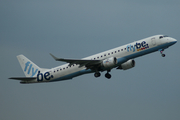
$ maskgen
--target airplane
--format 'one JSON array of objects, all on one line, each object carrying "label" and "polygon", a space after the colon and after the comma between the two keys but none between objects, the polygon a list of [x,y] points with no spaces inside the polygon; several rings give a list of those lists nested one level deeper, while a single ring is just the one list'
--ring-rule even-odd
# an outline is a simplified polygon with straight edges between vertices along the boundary
[{"label": "airplane", "polygon": [[114,68],[122,70],[127,70],[131,68],[135,67],[135,58],[154,52],[159,51],[163,58],[165,55],[163,51],[177,42],[177,40],[173,38],[169,37],[165,35],[156,35],[147,38],[130,43],[113,49],[109,50],[81,59],[70,59],[58,58],[54,56],[54,55],[50,53],[51,56],[57,61],[67,62],[66,63],[66,64],[50,69],[46,69],[38,67],[37,65],[23,55],[18,55],[17,58],[19,62],[26,77],[12,77],[8,79],[11,79],[20,80],[20,83],[24,84],[33,83],[55,82],[58,81],[68,80],[81,75],[90,73],[94,73],[94,76],[97,78],[101,76],[101,72],[106,71],[105,78],[110,79],[112,74],[108,73]]}]

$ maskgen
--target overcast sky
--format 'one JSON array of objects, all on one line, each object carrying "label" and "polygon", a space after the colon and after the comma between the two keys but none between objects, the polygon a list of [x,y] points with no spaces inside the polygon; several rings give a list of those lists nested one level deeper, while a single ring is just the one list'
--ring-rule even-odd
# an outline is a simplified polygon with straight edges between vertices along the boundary
[{"label": "overcast sky", "polygon": [[52,53],[58,57],[67,58],[75,58],[79,59],[85,57],[116,47],[157,34],[164,34],[180,40],[180,0],[152,0],[148,1],[140,0],[133,1],[129,0],[89,0],[55,0],[51,1],[45,0],[15,0],[0,0],[0,54],[1,58],[0,67],[1,76],[0,91],[0,120],[51,120],[55,119],[64,120],[180,120],[180,64],[179,43],[178,43],[164,51],[166,57],[162,58],[159,52],[154,53],[135,59],[136,63],[135,67],[125,71],[113,69],[111,72],[112,77],[109,81],[104,77],[105,71],[100,78],[95,78],[93,74],[82,75],[71,80],[51,83],[33,84],[24,85],[15,80],[9,80],[8,77],[19,77],[24,75],[16,57],[18,54],[23,54],[39,66],[43,68],[52,68],[65,63],[55,61],[48,53]]}]

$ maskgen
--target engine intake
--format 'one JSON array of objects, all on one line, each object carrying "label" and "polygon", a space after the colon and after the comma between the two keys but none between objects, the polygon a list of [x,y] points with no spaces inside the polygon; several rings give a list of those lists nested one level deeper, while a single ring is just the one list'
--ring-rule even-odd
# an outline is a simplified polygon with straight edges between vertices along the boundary
[{"label": "engine intake", "polygon": [[129,60],[126,62],[120,65],[117,69],[121,69],[125,70],[135,67],[135,61],[131,59],[132,60]]}]

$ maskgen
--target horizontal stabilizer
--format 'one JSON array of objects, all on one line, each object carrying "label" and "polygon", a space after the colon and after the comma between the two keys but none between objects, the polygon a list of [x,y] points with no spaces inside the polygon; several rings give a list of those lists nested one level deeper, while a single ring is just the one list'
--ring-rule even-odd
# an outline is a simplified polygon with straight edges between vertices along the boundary
[{"label": "horizontal stabilizer", "polygon": [[10,77],[12,78],[8,78],[11,79],[18,80],[27,81],[31,81],[37,78],[35,77]]}]

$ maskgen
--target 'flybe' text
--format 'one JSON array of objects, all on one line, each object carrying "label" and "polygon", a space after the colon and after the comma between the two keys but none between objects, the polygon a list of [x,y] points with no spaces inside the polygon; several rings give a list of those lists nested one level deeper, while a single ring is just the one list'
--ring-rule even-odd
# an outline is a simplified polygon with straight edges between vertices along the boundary
[{"label": "'flybe' text", "polygon": [[144,41],[140,42],[142,43],[135,42],[137,43],[133,45],[130,44],[126,46],[128,47],[126,47],[128,52],[131,51],[135,52],[135,50],[139,51],[144,50],[149,48],[148,44]]},{"label": "'flybe' text", "polygon": [[37,76],[37,81],[40,82],[38,81],[43,81],[44,79],[47,80],[51,80],[49,79],[53,78],[53,75],[50,75],[50,72],[48,72],[44,73],[44,76],[43,74],[43,72],[42,74],[39,70]]},{"label": "'flybe' text", "polygon": [[[32,74],[31,77],[32,77],[37,74],[36,73],[37,73],[38,69],[35,70],[32,64],[31,65],[29,61],[27,63],[25,63],[25,68],[24,68],[24,72],[26,72],[27,71],[27,74],[30,74],[30,72],[32,72]],[[29,68],[28,67],[29,66]],[[28,70],[28,71],[27,70]]]}]

